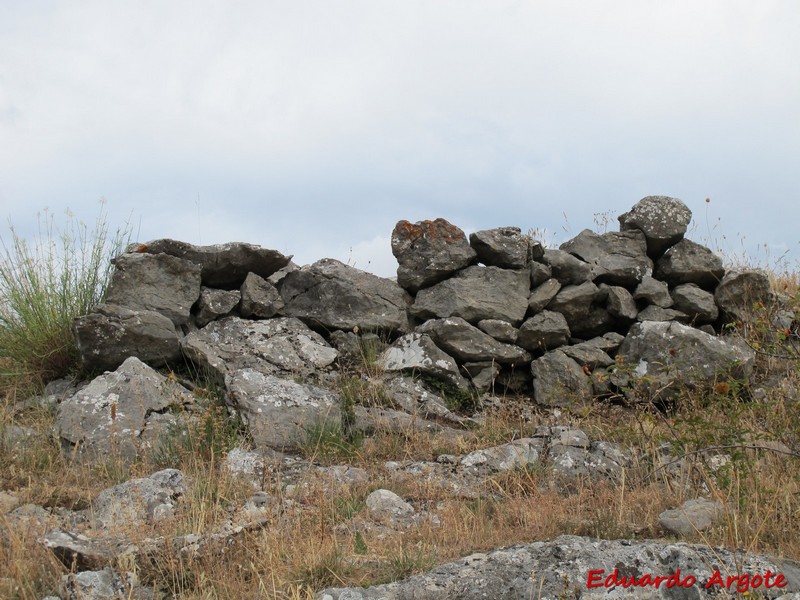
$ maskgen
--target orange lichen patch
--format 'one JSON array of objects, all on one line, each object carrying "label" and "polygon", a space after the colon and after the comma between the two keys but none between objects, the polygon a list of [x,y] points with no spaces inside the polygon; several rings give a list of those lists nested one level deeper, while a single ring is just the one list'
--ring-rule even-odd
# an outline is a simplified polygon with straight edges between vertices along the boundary
[{"label": "orange lichen patch", "polygon": [[405,240],[413,242],[420,238],[431,239],[442,239],[448,241],[456,241],[465,239],[465,234],[461,229],[442,218],[438,218],[434,220],[426,220],[413,224],[403,219],[397,223],[393,232],[392,236],[401,240]]},{"label": "orange lichen patch", "polygon": [[134,246],[130,251],[133,253],[145,253],[148,251],[149,247],[148,245],[143,243],[139,243]]}]

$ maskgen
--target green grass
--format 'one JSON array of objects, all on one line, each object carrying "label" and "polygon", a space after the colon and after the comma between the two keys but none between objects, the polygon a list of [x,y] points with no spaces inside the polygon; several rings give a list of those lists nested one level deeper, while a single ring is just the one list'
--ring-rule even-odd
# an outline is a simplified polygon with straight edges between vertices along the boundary
[{"label": "green grass", "polygon": [[130,237],[128,227],[110,232],[105,211],[102,207],[95,222],[91,228],[67,212],[65,224],[59,226],[50,212],[40,215],[37,235],[32,241],[25,238],[10,224],[8,237],[0,236],[0,392],[18,391],[24,395],[39,390],[49,381],[69,374],[77,365],[78,357],[71,331],[73,318],[87,313],[104,298],[111,271],[111,258],[120,252]]}]

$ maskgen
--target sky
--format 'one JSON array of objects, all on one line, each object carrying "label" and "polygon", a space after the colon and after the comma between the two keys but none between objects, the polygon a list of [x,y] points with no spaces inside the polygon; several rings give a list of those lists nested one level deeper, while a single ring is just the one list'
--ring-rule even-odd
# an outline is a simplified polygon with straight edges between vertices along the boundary
[{"label": "sky", "polygon": [[61,221],[67,212],[92,223],[102,207],[114,228],[129,222],[138,241],[169,237],[195,243],[250,242],[293,255],[300,265],[328,256],[386,277],[396,273],[389,238],[397,221],[444,218],[467,231],[515,225],[554,246],[585,229],[618,230],[617,217],[646,195],[669,195],[683,200],[694,213],[688,236],[724,253],[726,261],[800,270],[800,8],[798,0],[528,0],[358,0],[214,1],[0,0],[0,214],[23,236],[33,236],[43,209]]}]

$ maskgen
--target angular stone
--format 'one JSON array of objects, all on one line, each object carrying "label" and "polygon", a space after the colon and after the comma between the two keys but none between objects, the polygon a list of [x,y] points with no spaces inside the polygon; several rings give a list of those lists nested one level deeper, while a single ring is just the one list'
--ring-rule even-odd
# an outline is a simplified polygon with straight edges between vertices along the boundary
[{"label": "angular stone", "polygon": [[333,330],[338,329],[349,331],[357,327],[361,331],[388,333],[405,332],[409,329],[407,309],[412,299],[396,282],[354,268],[333,259],[323,259],[289,274],[281,281],[280,292],[285,304],[283,314],[299,318],[315,329]]},{"label": "angular stone", "polygon": [[341,426],[339,398],[335,393],[315,386],[300,384],[288,379],[283,379],[251,369],[241,369],[230,375],[227,381],[230,402],[246,424],[257,448],[273,448],[278,450],[295,449],[306,442],[309,431],[316,427],[330,426],[335,427]]},{"label": "angular stone", "polygon": [[692,327],[676,322],[658,322],[648,321],[633,325],[618,351],[630,371],[621,371],[616,376],[620,384],[625,385],[628,377],[632,377],[638,388],[643,389],[654,399],[673,397],[682,387],[708,389],[722,378],[729,377],[746,381],[753,370],[755,357],[753,351],[743,342],[734,338],[715,337]]},{"label": "angular stone", "polygon": [[599,367],[608,367],[616,363],[606,352],[589,342],[583,342],[581,343],[562,347],[561,350],[568,356],[577,362],[580,366],[586,366],[590,369],[593,370]]},{"label": "angular stone", "polygon": [[538,405],[549,407],[557,407],[580,406],[588,404],[592,399],[592,384],[591,379],[581,366],[560,350],[554,350],[533,361],[531,367],[533,379],[534,399]]},{"label": "angular stone", "polygon": [[196,305],[195,321],[198,327],[202,328],[212,321],[230,314],[239,304],[241,300],[241,293],[237,290],[221,290],[212,288],[202,287],[200,297]]},{"label": "angular stone", "polygon": [[181,408],[194,400],[186,389],[156,372],[136,358],[130,357],[115,371],[99,376],[73,396],[60,404],[57,410],[55,428],[61,440],[65,456],[76,456],[90,460],[107,459],[111,457],[118,457],[128,462],[132,461],[137,457],[142,435],[149,426],[154,414],[172,407]]},{"label": "angular stone", "polygon": [[482,391],[486,391],[491,390],[500,372],[500,368],[499,364],[493,361],[485,361],[481,362],[467,362],[462,365],[462,371],[475,388]]},{"label": "angular stone", "polygon": [[407,376],[393,377],[385,382],[383,388],[387,398],[392,404],[398,406],[408,414],[422,417],[422,418],[448,422],[461,426],[465,426],[473,424],[471,420],[457,415],[448,409],[444,400],[436,394],[427,389],[422,383]]},{"label": "angular stone", "polygon": [[505,321],[494,319],[485,319],[477,322],[477,327],[482,331],[486,333],[498,341],[511,344],[515,344],[518,334],[518,330],[509,323]]},{"label": "angular stone", "polygon": [[288,318],[279,318],[262,321],[252,321],[235,317],[227,317],[211,323],[200,331],[191,333],[181,341],[184,353],[190,360],[217,377],[219,381],[224,380],[226,374],[245,368],[251,368],[268,374],[282,372],[305,376],[331,365],[339,353],[327,344],[323,337],[309,328],[300,319]]},{"label": "angular stone", "polygon": [[662,308],[656,305],[650,305],[637,313],[637,321],[641,322],[650,321],[660,322],[675,321],[685,322],[688,321],[688,316],[683,312],[670,308]]},{"label": "angular stone", "polygon": [[543,262],[551,267],[552,277],[557,279],[563,285],[579,285],[592,279],[592,266],[563,250],[547,249],[544,253]]},{"label": "angular stone", "polygon": [[400,521],[407,520],[414,516],[415,512],[414,508],[395,493],[389,490],[383,489],[378,489],[369,494],[365,501],[366,507],[372,519],[380,523],[384,523],[389,525],[396,524]]},{"label": "angular stone", "polygon": [[427,335],[415,332],[402,336],[389,348],[381,354],[378,363],[385,371],[422,373],[452,384],[463,391],[469,389],[469,384],[460,374],[455,360],[436,346],[432,339]]},{"label": "angular stone", "polygon": [[647,245],[644,234],[638,230],[618,232],[610,232],[600,235],[590,230],[586,229],[572,239],[560,245],[560,249],[568,252],[592,266],[592,280],[597,283],[604,283],[632,288],[646,276],[652,274],[653,262],[647,255]]},{"label": "angular stone", "polygon": [[645,276],[636,288],[633,294],[633,299],[664,308],[669,308],[673,305],[673,300],[669,293],[669,288],[667,284],[652,277]]},{"label": "angular stone", "polygon": [[116,369],[128,358],[133,356],[153,366],[159,366],[177,361],[180,357],[180,341],[174,324],[168,317],[153,311],[138,311],[114,305],[100,304],[95,307],[92,313],[74,319],[72,330],[81,359],[82,368],[86,371],[102,371]]},{"label": "angular stone", "polygon": [[541,312],[556,296],[562,287],[561,283],[555,278],[550,278],[544,282],[532,291],[528,301],[529,311],[532,315]]},{"label": "angular stone", "polygon": [[575,335],[575,330],[582,329],[589,314],[593,303],[600,293],[598,288],[593,282],[585,282],[579,285],[564,286],[547,306],[548,310],[561,313],[565,318],[571,330]]},{"label": "angular stone", "polygon": [[480,231],[470,234],[470,244],[477,254],[478,261],[485,265],[511,269],[523,269],[530,261],[530,237],[521,233],[521,228],[513,227],[504,227]]},{"label": "angular stone", "polygon": [[509,443],[498,446],[477,450],[465,455],[460,462],[461,467],[478,468],[492,472],[500,472],[520,468],[524,469],[538,465],[544,456],[544,440],[537,438],[521,438]]},{"label": "angular stone", "polygon": [[715,301],[726,320],[747,322],[752,321],[756,313],[754,307],[760,303],[766,306],[771,306],[773,299],[773,294],[768,276],[761,270],[746,270],[727,272],[714,292]]},{"label": "angular stone", "polygon": [[241,296],[240,313],[242,317],[272,318],[284,308],[284,303],[276,287],[272,283],[251,272],[246,278],[240,289]]},{"label": "angular stone", "polygon": [[720,282],[724,274],[724,270],[721,258],[717,256],[709,249],[688,239],[683,239],[668,250],[656,261],[654,276],[668,283],[671,287],[686,283],[694,283],[705,290],[713,290]]},{"label": "angular stone", "polygon": [[391,241],[392,251],[399,264],[397,272],[397,282],[403,288],[414,294],[421,289],[442,281],[457,271],[473,263],[476,259],[477,253],[470,246],[463,231],[445,220],[440,218],[433,221],[426,220],[412,224],[404,220],[399,221],[392,232]]},{"label": "angular stone", "polygon": [[565,318],[561,313],[545,310],[526,320],[520,328],[518,336],[517,344],[530,351],[540,351],[552,349],[566,344],[570,336],[570,330]]},{"label": "angular stone", "polygon": [[645,234],[649,256],[655,258],[661,255],[670,247],[682,240],[687,230],[692,215],[691,211],[683,202],[678,199],[665,196],[647,196],[634,205],[630,211],[618,216],[621,231],[640,230]]},{"label": "angular stone", "polygon": [[484,319],[497,319],[506,321],[515,326],[522,322],[528,307],[529,286],[530,282],[527,271],[515,271],[491,267],[471,266],[461,271],[451,278],[419,292],[409,313],[420,319],[460,317],[473,324]]},{"label": "angular stone", "polygon": [[724,515],[724,508],[720,502],[701,498],[687,500],[681,507],[664,511],[659,516],[659,526],[672,533],[683,536],[693,535],[708,529]]},{"label": "angular stone", "polygon": [[700,288],[695,284],[688,283],[676,286],[671,292],[674,303],[673,308],[686,314],[690,322],[698,326],[707,323],[711,323],[717,320],[719,313],[718,308],[714,299],[714,295]]},{"label": "angular stone", "polygon": [[431,320],[417,327],[416,331],[430,336],[434,343],[451,356],[462,362],[489,361],[493,360],[503,364],[516,364],[529,362],[532,358],[526,351],[515,345],[501,343],[459,317]]},{"label": "angular stone", "polygon": [[226,289],[238,289],[244,281],[248,273],[253,273],[263,278],[268,278],[280,269],[287,266],[291,258],[286,256],[275,250],[266,249],[256,245],[238,242],[205,246],[199,246],[170,239],[160,239],[141,244],[134,244],[133,251],[155,254],[162,253],[187,260],[201,267],[201,279],[204,286]]},{"label": "angular stone", "polygon": [[132,479],[113,487],[103,490],[92,503],[90,515],[94,528],[106,530],[132,528],[136,529],[173,516],[177,499],[187,491],[186,482],[181,471],[174,469],[166,469],[154,473],[147,477]]},{"label": "angular stone", "polygon": [[552,277],[552,271],[550,267],[540,262],[531,262],[530,266],[531,280],[531,289],[535,288],[543,283]]},{"label": "angular stone", "polygon": [[609,286],[607,290],[606,309],[613,317],[626,321],[632,321],[636,319],[638,312],[634,298],[627,289],[619,286]]},{"label": "angular stone", "polygon": [[200,268],[192,262],[164,254],[123,254],[114,260],[115,267],[105,301],[108,304],[123,306],[132,310],[155,311],[167,317],[178,326],[189,322],[191,308],[200,296]]}]

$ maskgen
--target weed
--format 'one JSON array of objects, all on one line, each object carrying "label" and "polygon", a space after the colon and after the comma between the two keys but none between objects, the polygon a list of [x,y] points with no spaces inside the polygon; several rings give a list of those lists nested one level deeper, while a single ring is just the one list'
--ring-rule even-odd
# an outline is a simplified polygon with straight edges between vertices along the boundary
[{"label": "weed", "polygon": [[306,431],[306,439],[301,448],[301,453],[307,458],[313,460],[333,463],[352,460],[359,456],[363,440],[361,434],[357,432],[346,433],[340,424],[327,421],[320,421],[309,427]]}]

